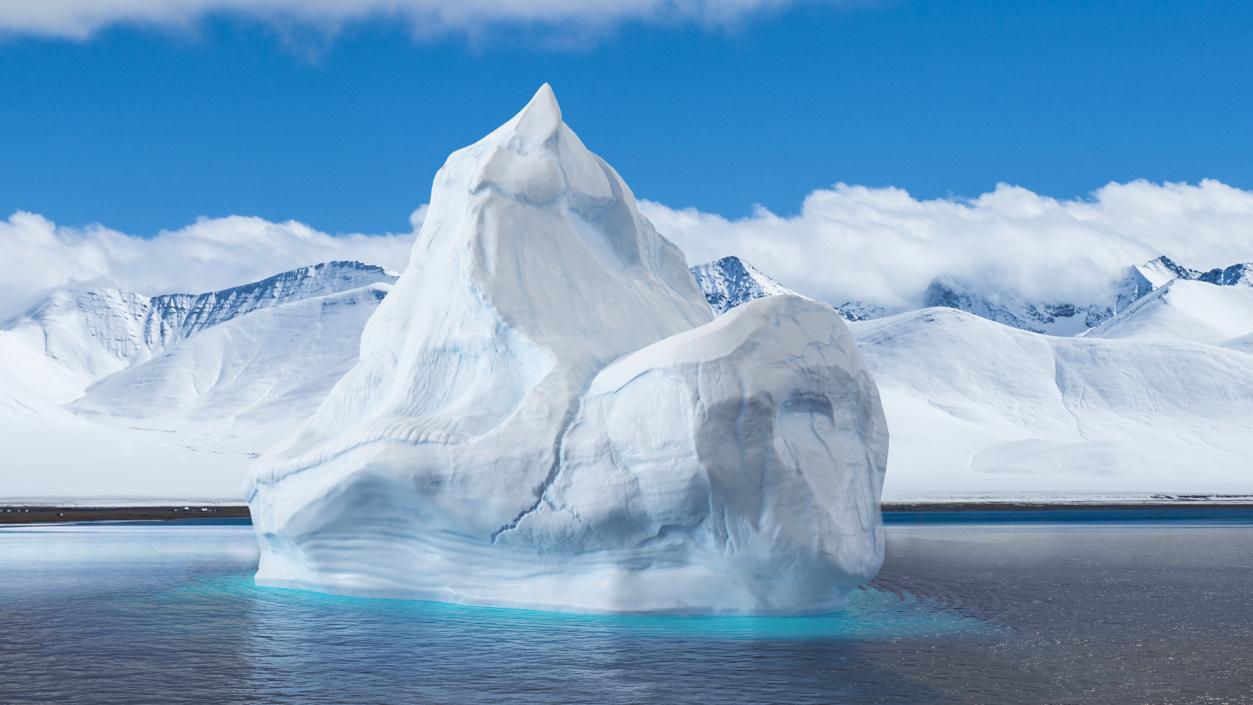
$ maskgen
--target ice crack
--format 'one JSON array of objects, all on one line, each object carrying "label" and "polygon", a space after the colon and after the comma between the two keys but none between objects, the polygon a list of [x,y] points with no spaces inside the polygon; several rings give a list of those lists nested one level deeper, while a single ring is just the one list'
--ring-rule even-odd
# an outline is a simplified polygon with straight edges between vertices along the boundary
[{"label": "ice crack", "polygon": [[503,534],[516,529],[522,520],[537,510],[545,500],[548,491],[559,475],[561,470],[566,439],[575,422],[581,413],[587,385],[574,403],[569,406],[561,424],[561,429],[554,442],[552,462],[544,480],[535,488],[536,498],[532,504],[520,512],[511,520],[499,528],[491,534],[491,543],[495,544]]}]

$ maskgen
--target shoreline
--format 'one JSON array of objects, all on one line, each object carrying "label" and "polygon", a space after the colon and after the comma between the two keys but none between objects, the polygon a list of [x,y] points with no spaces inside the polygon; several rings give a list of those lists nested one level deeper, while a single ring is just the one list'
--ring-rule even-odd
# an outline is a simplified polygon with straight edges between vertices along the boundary
[{"label": "shoreline", "polygon": [[1201,500],[1161,500],[1121,501],[1111,500],[1089,501],[1054,501],[1006,500],[935,502],[885,502],[880,505],[883,512],[909,513],[914,512],[1002,512],[1025,511],[1115,511],[1142,510],[1146,511],[1179,510],[1253,509],[1253,501],[1246,498],[1228,501],[1211,499]]},{"label": "shoreline", "polygon": [[250,519],[249,508],[245,505],[190,504],[175,506],[136,505],[132,506],[98,506],[72,505],[62,506],[42,504],[0,504],[0,525],[11,524],[36,524],[105,521],[158,521],[228,519]]},{"label": "shoreline", "polygon": [[[1253,500],[1247,496],[1234,497],[1228,500],[1213,496],[1195,499],[1182,498],[1123,500],[1035,500],[1027,499],[939,501],[893,501],[880,503],[883,513],[948,513],[1057,511],[1173,511],[1238,509],[1245,510],[1253,509]],[[99,521],[162,521],[251,520],[248,506],[240,504],[126,505],[89,506],[81,504],[59,505],[48,504],[0,503],[0,525],[94,522]]]}]

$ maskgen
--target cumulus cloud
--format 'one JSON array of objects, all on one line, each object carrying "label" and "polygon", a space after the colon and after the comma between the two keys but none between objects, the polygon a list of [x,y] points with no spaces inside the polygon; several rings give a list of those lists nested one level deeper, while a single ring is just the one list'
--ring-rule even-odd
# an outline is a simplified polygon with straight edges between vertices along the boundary
[{"label": "cumulus cloud", "polygon": [[[113,286],[150,294],[215,290],[253,281],[295,267],[336,259],[360,260],[400,271],[407,262],[414,234],[332,236],[297,222],[274,223],[259,218],[237,216],[199,220],[184,228],[162,232],[151,238],[141,238],[99,226],[76,228],[59,226],[40,215],[19,212],[0,222],[0,262],[5,274],[0,279],[0,322],[19,314],[53,289]],[[416,231],[423,211],[419,208],[413,219]]]},{"label": "cumulus cloud", "polygon": [[1044,301],[1076,301],[1100,295],[1125,266],[1165,254],[1189,267],[1208,268],[1253,260],[1253,193],[1207,179],[1199,184],[1111,183],[1083,199],[1058,200],[1005,184],[974,199],[919,200],[898,188],[869,188],[841,184],[809,194],[796,216],[784,217],[761,208],[748,218],[732,219],[691,209],[678,210],[646,201],[641,207],[656,227],[686,251],[692,264],[731,254],[738,254],[796,291],[838,304],[854,298],[887,306],[917,305],[930,282],[941,275],[957,280],[990,297],[1021,296]]},{"label": "cumulus cloud", "polygon": [[[1188,266],[1205,269],[1253,260],[1253,193],[1213,181],[1192,184],[1137,182],[1107,185],[1084,199],[1058,200],[1005,184],[974,199],[917,199],[900,189],[839,185],[810,193],[797,216],[781,216],[764,209],[739,219],[645,201],[640,206],[658,230],[681,246],[692,264],[739,254],[792,289],[836,304],[855,299],[887,306],[916,306],[935,277],[949,277],[988,297],[1023,297],[1040,301],[1083,301],[1099,296],[1125,266],[1165,254]],[[214,290],[260,279],[294,267],[335,259],[355,259],[403,271],[426,207],[412,213],[412,233],[332,236],[297,222],[274,223],[253,216],[206,219],[144,239],[99,226],[76,228],[59,226],[40,215],[20,212],[0,222],[0,322],[21,312],[57,287],[116,286],[149,294]]]},{"label": "cumulus cloud", "polygon": [[323,0],[43,0],[32,2],[0,2],[0,31],[83,39],[101,29],[118,23],[180,27],[191,25],[208,15],[241,16],[275,24],[296,24],[331,29],[353,22],[374,19],[393,20],[407,25],[415,34],[426,35],[450,33],[472,34],[501,25],[527,25],[539,27],[576,27],[599,29],[625,22],[692,22],[705,26],[722,26],[739,22],[752,14],[803,2],[833,2],[837,0]]}]

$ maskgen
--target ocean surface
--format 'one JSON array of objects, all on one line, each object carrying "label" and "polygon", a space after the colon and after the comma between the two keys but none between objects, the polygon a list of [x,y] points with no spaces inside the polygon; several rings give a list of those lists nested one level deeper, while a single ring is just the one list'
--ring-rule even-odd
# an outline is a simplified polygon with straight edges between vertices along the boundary
[{"label": "ocean surface", "polygon": [[623,617],[569,615],[333,596],[256,587],[251,580],[257,557],[250,526],[230,523],[96,524],[0,527],[0,704],[21,703],[372,703],[583,703],[734,704],[745,703],[1253,703],[1253,509],[1203,511],[926,512],[889,515],[888,559],[877,581],[855,593],[845,613],[815,618]]}]

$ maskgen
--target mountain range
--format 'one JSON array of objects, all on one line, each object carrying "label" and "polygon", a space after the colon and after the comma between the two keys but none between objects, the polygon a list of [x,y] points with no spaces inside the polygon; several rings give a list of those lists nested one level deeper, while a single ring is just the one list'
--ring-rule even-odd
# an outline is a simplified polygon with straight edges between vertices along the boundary
[{"label": "mountain range", "polygon": [[[932,283],[922,308],[900,312],[853,300],[835,306],[848,323],[881,390],[892,436],[885,497],[1194,493],[1253,493],[1253,329],[1253,265],[1243,264],[1200,272],[1163,257],[1128,268],[1097,301],[1039,302],[981,296],[951,280]],[[361,330],[398,275],[359,262],[329,262],[285,272],[261,281],[215,292],[151,296],[115,289],[56,292],[27,313],[0,327],[0,440],[8,449],[4,494],[9,497],[61,495],[236,498],[247,462],[311,413],[357,357]],[[795,293],[737,256],[692,267],[693,276],[716,314],[766,296]]]},{"label": "mountain range", "polygon": [[1227,268],[1201,272],[1181,266],[1165,255],[1141,264],[1127,267],[1119,278],[1109,283],[1103,296],[1087,301],[1030,301],[1014,296],[985,296],[974,293],[979,287],[944,278],[934,281],[924,295],[924,306],[940,306],[964,310],[984,318],[1028,331],[1058,335],[1075,335],[1099,326],[1147,295],[1173,281],[1196,281],[1225,286],[1250,284],[1250,264],[1238,264]]},{"label": "mountain range", "polygon": [[116,289],[56,292],[36,308],[0,328],[0,440],[8,450],[4,494],[11,497],[71,495],[237,498],[243,470],[249,459],[313,409],[355,357],[362,327],[397,276],[381,268],[356,262],[329,262],[288,271],[254,283],[215,292],[152,296]]},{"label": "mountain range", "polygon": [[[885,499],[906,499],[1169,494],[1174,493],[1253,495],[1253,344],[1253,292],[1247,263],[1200,273],[1162,257],[1127,269],[1100,302],[1050,304],[984,299],[940,283],[933,284],[922,309],[864,318],[844,315],[881,392],[892,435]],[[759,287],[721,292],[716,301],[748,299],[760,294]],[[722,270],[758,271],[750,265],[722,260],[715,264]]]}]

